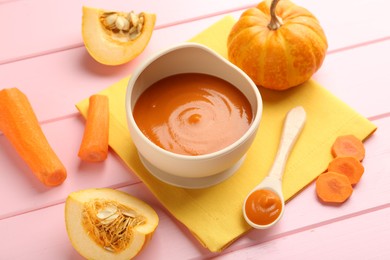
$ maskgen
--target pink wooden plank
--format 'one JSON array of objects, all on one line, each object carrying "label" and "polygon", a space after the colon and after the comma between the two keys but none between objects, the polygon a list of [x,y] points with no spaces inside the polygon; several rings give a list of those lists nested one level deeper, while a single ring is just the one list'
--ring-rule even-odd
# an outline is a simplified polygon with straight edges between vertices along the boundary
[{"label": "pink wooden plank", "polygon": [[288,234],[282,237],[264,243],[260,245],[245,248],[214,258],[215,260],[256,259],[264,258],[265,259],[325,259],[388,259],[390,256],[390,250],[388,243],[390,236],[390,225],[387,224],[390,217],[390,203],[383,209],[365,214],[355,216],[332,223],[312,227],[296,232]]},{"label": "pink wooden plank", "polygon": [[390,34],[390,27],[385,25],[390,23],[390,18],[387,14],[387,11],[390,6],[390,2],[383,0],[375,0],[369,1],[365,0],[349,1],[338,1],[337,3],[331,4],[327,1],[295,0],[293,2],[306,8],[312,12],[319,20],[327,36],[329,44],[329,50],[332,51],[377,39],[389,38]]},{"label": "pink wooden plank", "polygon": [[[387,103],[389,79],[385,70],[389,64],[385,54],[389,47],[388,27],[381,25],[388,23],[386,11],[388,3],[384,1],[367,1],[341,2],[338,10],[322,1],[310,2],[310,9],[319,17],[327,32],[330,43],[330,52],[321,71],[314,76],[318,81],[366,116],[374,118],[381,118],[380,114],[385,114],[384,118],[375,121],[379,127],[377,133],[367,141],[366,173],[356,189],[352,198],[344,205],[336,208],[325,206],[317,202],[312,184],[288,204],[285,217],[275,229],[264,232],[253,231],[232,245],[226,252],[239,250],[237,254],[227,254],[222,258],[255,258],[259,255],[277,259],[291,256],[317,258],[319,252],[327,257],[348,258],[350,250],[362,249],[352,258],[361,257],[372,249],[379,254],[373,256],[381,259],[388,258],[390,254],[387,245],[389,230],[388,226],[390,193],[389,164],[389,140],[388,135],[390,128]],[[0,247],[1,258],[10,259],[52,259],[61,255],[66,259],[78,259],[77,254],[71,247],[65,233],[63,221],[63,202],[68,192],[87,187],[114,186],[118,187],[138,181],[112,153],[104,165],[90,165],[81,168],[74,153],[77,149],[82,132],[81,118],[76,115],[74,103],[105,87],[130,73],[135,63],[111,69],[94,63],[81,47],[63,52],[0,66],[0,87],[21,86],[31,97],[33,105],[37,107],[38,115],[41,121],[58,120],[44,124],[44,129],[54,146],[71,170],[69,182],[58,188],[44,189],[31,177],[26,175],[26,169],[0,133],[0,174],[3,181],[0,185],[0,203],[6,211],[0,211],[0,227],[2,231]],[[159,229],[148,250],[141,255],[141,259],[165,258],[201,258],[210,256],[181,225],[174,222],[151,196],[142,184],[124,188],[146,199],[154,205],[162,219]],[[165,29],[156,30],[151,43],[143,57],[174,42],[188,39],[197,31],[210,25],[216,17]],[[74,32],[64,29],[64,35],[53,41],[49,38],[47,42],[56,46],[73,37]],[[40,49],[40,38],[35,35],[31,45],[39,53],[46,53],[47,47]],[[363,47],[337,52],[339,48],[363,44],[374,39],[382,39],[376,43],[372,42]],[[15,42],[19,55],[25,55],[24,47]],[[199,14],[204,14],[205,2],[199,5]],[[382,238],[381,243],[373,242],[377,235]],[[35,10],[46,1],[37,1]],[[367,12],[376,13],[375,17],[363,15]],[[68,49],[73,45],[67,45],[56,50]],[[325,11],[331,7],[332,15]],[[40,16],[33,23],[42,21]],[[31,225],[43,222],[47,225]],[[34,235],[26,235],[26,229]],[[26,250],[18,250],[22,244]],[[4,3],[0,8],[1,13],[4,9]],[[375,223],[373,227],[366,223]],[[353,91],[347,86],[354,86]],[[22,0],[14,2],[26,3]],[[47,7],[52,8],[50,2]],[[309,2],[296,0],[302,3]]]},{"label": "pink wooden plank", "polygon": [[[175,24],[185,22],[245,8],[254,5],[261,1],[250,0],[238,1],[213,1],[207,0],[186,2],[182,1],[139,1],[125,2],[118,0],[108,2],[103,0],[77,1],[65,1],[55,2],[48,0],[37,0],[33,1],[22,0],[18,1],[5,1],[0,8],[0,24],[7,25],[0,28],[2,35],[8,35],[2,38],[0,52],[0,64],[66,49],[82,46],[81,29],[81,6],[86,5],[119,10],[147,11],[156,13],[158,16],[156,28],[161,28]],[[296,0],[295,3],[309,9],[319,19],[327,34],[330,46],[330,50],[339,49],[344,47],[390,36],[390,28],[384,25],[388,24],[390,19],[386,12],[390,4],[385,0],[367,1],[363,0],[355,1],[350,0],[341,2],[336,6],[330,5],[325,1]],[[368,13],[376,14],[374,16],[365,15]],[[175,6],[173,14],[171,6]],[[15,20],[15,14],[20,18]]]},{"label": "pink wooden plank", "polygon": [[1,133],[0,138],[0,177],[2,181],[0,183],[0,202],[1,208],[0,215],[0,219],[40,208],[46,207],[64,201],[69,192],[90,187],[116,187],[139,182],[139,180],[122,162],[111,150],[108,159],[102,163],[89,163],[81,162],[77,155],[84,128],[84,119],[80,116],[75,116],[58,121],[45,124],[42,127],[44,132],[53,148],[67,169],[68,176],[64,183],[57,187],[47,188],[36,179],[26,165],[13,149],[10,144]]},{"label": "pink wooden plank", "polygon": [[[56,119],[62,119],[62,116],[75,115],[76,111],[73,105],[78,101],[101,89],[106,87],[115,81],[129,73],[139,60],[131,64],[118,68],[113,69],[101,66],[95,62],[88,56],[83,48],[79,48],[50,55],[0,66],[0,82],[2,86],[18,86],[29,96],[40,120],[44,121]],[[389,62],[384,55],[380,55],[381,51],[385,51],[388,47],[389,41],[384,41],[379,43],[370,45],[363,48],[358,48],[347,51],[334,53],[328,56],[323,68],[316,75],[316,79],[332,91],[340,91],[337,95],[346,100],[348,104],[354,104],[359,111],[368,112],[367,116],[375,115],[388,112],[387,99],[388,90],[382,86],[389,81],[386,72],[378,73],[380,69],[388,68]],[[159,33],[144,55],[148,55],[153,52],[176,41],[184,41],[194,34],[194,25],[199,32],[222,17],[215,17],[188,24],[179,25],[165,30],[156,31]],[[367,96],[363,87],[354,89],[360,91],[358,96],[351,97],[351,91],[345,87],[349,84],[337,84],[338,81],[355,85],[362,81],[375,77],[378,82],[384,82],[370,87],[371,96]],[[381,65],[377,71],[373,71],[371,76],[366,74],[363,70],[356,74],[357,67],[348,66],[355,57],[363,57],[367,61],[364,68],[367,72],[373,62],[379,60]],[[58,138],[58,132],[63,133],[63,129],[76,129],[72,132],[81,135],[82,131],[79,121],[77,126],[59,123],[58,127],[53,125],[52,138]],[[78,148],[75,142],[71,150],[60,151],[68,158],[70,165],[74,165],[74,158],[68,157]],[[15,165],[5,161],[6,169],[15,171]],[[25,177],[18,177],[25,187],[30,184],[23,181]],[[18,212],[14,208],[5,212]],[[10,158],[8,151],[6,156],[1,158]],[[102,185],[98,179],[96,185]],[[31,191],[25,193],[30,197]],[[22,203],[24,209],[29,207]],[[24,195],[17,199],[23,200]],[[47,205],[41,201],[40,205]],[[44,78],[45,75],[50,75],[50,77]],[[20,71],[24,73],[20,77]],[[71,167],[77,169],[76,165]],[[122,169],[121,173],[127,171]],[[370,102],[365,102],[368,98]],[[113,185],[110,181],[108,185]]]},{"label": "pink wooden plank", "polygon": [[[315,195],[314,184],[310,186],[287,204],[285,215],[281,222],[273,229],[262,231],[253,230],[247,235],[240,239],[224,252],[222,259],[233,259],[245,256],[254,257],[259,254],[265,256],[278,259],[289,255],[310,257],[320,252],[327,256],[345,256],[354,245],[358,245],[356,252],[361,253],[366,253],[371,249],[388,257],[390,253],[387,248],[387,240],[389,233],[388,219],[390,212],[390,177],[386,173],[390,171],[389,153],[390,141],[386,136],[390,129],[390,118],[384,118],[376,121],[379,127],[378,132],[366,142],[367,156],[364,161],[366,172],[361,181],[356,187],[353,195],[346,203],[339,207],[326,206],[318,202]],[[0,251],[4,253],[5,259],[24,259],[27,255],[31,258],[51,259],[55,256],[62,255],[72,259],[79,259],[77,254],[72,248],[68,240],[64,227],[63,203],[57,205],[32,211],[0,221],[1,237],[11,237],[19,239],[2,239],[0,246]],[[148,202],[157,210],[161,221],[158,229],[151,243],[139,258],[141,259],[166,258],[175,259],[201,258],[214,256],[201,247],[182,225],[174,222],[141,182],[140,184],[128,186],[122,189]],[[379,242],[370,242],[377,236],[384,238]],[[39,203],[35,197],[29,198],[32,204]],[[365,243],[371,246],[368,250],[361,248]],[[28,236],[24,235],[27,228],[32,235]],[[22,243],[25,250],[17,250]],[[36,223],[45,222],[43,226]],[[19,187],[12,187],[19,191]],[[10,195],[5,193],[9,200]],[[325,252],[333,248],[329,253]],[[336,246],[341,244],[345,247]]]},{"label": "pink wooden plank", "polygon": [[[365,168],[365,172],[360,182],[355,186],[354,191],[350,199],[340,206],[330,206],[321,203],[316,196],[314,183],[311,184],[293,199],[287,203],[285,213],[282,220],[273,229],[265,230],[253,230],[233,244],[226,252],[234,251],[241,248],[265,243],[304,230],[308,228],[340,221],[344,219],[349,219],[360,214],[364,214],[386,207],[390,207],[390,173],[390,163],[388,159],[390,155],[390,138],[387,137],[390,130],[390,117],[374,121],[378,126],[377,132],[365,142],[366,152],[366,157],[363,162]],[[380,225],[387,225],[387,219],[382,219]]]},{"label": "pink wooden plank", "polygon": [[390,66],[389,52],[390,46],[390,38],[388,39],[367,45],[338,52],[332,53],[326,57],[323,65],[319,72],[313,77],[335,95],[366,117],[372,117],[379,114],[390,112],[390,107],[388,104],[388,98],[390,95],[390,88],[386,87],[390,85],[390,78],[387,71]]},{"label": "pink wooden plank", "polygon": [[[221,0],[212,2],[205,0],[185,2],[172,0],[168,1],[122,1],[118,0],[112,1],[97,0],[81,1],[64,1],[36,0],[33,1],[25,0],[2,3],[0,10],[0,28],[1,34],[7,36],[2,38],[0,52],[0,64],[29,57],[81,46],[82,45],[81,28],[82,6],[84,5],[107,9],[129,11],[133,10],[137,12],[145,11],[157,14],[156,28],[162,28],[170,25],[234,10],[258,2],[253,0],[248,0],[243,3],[239,1],[225,1]],[[173,7],[176,12],[171,12]]]},{"label": "pink wooden plank", "polygon": [[[147,57],[158,50],[189,39],[223,17],[222,15],[155,31],[155,32],[149,45],[143,54],[131,62],[120,67],[108,67],[97,63],[87,54],[86,50],[82,47],[12,63],[0,65],[0,87],[6,87],[17,86],[29,96],[38,116],[41,121],[50,120],[77,112],[74,105],[78,101],[110,85],[131,73],[135,67]],[[389,49],[390,40],[385,40],[372,44],[339,52],[330,53],[326,58],[322,68],[315,74],[314,78],[336,95],[367,117],[389,112],[386,98],[390,90],[382,86],[390,84],[390,79],[387,75],[386,68],[390,67],[390,61],[384,54]],[[232,15],[237,16],[241,12],[236,12]],[[369,87],[370,95],[366,95]],[[370,70],[375,65],[376,70]],[[376,84],[372,84],[374,77]]]},{"label": "pink wooden plank", "polygon": [[[13,87],[19,87],[29,98],[40,121],[44,121],[68,115],[77,112],[75,104],[79,101],[98,91],[110,86],[110,85],[131,74],[135,67],[147,57],[153,53],[170,46],[187,40],[208,27],[224,16],[217,16],[212,18],[155,31],[149,44],[143,53],[130,63],[121,66],[111,67],[99,64],[90,57],[84,47],[76,48],[52,54],[24,60],[7,64],[0,65],[0,88]],[[234,14],[238,15],[238,11]]]},{"label": "pink wooden plank", "polygon": [[[1,259],[39,259],[43,260],[56,259],[73,259],[71,260],[83,259],[73,248],[69,240],[66,232],[64,214],[64,204],[61,203],[57,205],[23,214],[10,218],[4,219],[0,221],[0,241]],[[138,198],[143,200],[152,206],[156,211],[159,216],[160,223],[151,241],[142,253],[137,259],[185,259],[197,257],[206,252],[191,236],[188,232],[175,222],[172,219],[155,199],[143,184],[137,184],[120,189]],[[22,244],[23,250],[20,249]]]}]

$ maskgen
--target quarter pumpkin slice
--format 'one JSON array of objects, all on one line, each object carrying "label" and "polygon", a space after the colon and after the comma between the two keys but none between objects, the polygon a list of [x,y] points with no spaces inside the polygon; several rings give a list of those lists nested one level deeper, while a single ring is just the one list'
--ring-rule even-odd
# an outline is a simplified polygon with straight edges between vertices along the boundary
[{"label": "quarter pumpkin slice", "polygon": [[74,248],[84,257],[88,259],[131,259],[140,253],[152,236],[158,225],[159,219],[154,209],[144,202],[124,192],[108,188],[101,188],[97,189],[88,189],[71,193],[68,197],[65,204],[65,219],[67,232],[70,240]]},{"label": "quarter pumpkin slice", "polygon": [[156,18],[155,14],[143,12],[137,14],[132,11],[128,13],[124,12],[111,11],[84,6],[82,10],[82,35],[85,46],[91,56],[100,63],[107,65],[119,65],[130,61],[142,53],[149,42],[154,29]]}]

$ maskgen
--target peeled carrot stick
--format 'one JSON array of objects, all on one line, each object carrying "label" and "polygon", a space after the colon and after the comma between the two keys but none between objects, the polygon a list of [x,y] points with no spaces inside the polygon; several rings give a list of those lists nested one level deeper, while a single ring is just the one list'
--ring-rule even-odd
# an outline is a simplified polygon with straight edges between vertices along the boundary
[{"label": "peeled carrot stick", "polygon": [[319,175],[316,181],[316,191],[318,196],[321,200],[325,202],[336,203],[341,203],[345,201],[352,195],[353,189],[347,176],[340,173],[334,172],[326,172]]},{"label": "peeled carrot stick", "polygon": [[356,137],[353,135],[345,135],[343,136],[339,136],[335,141],[333,145],[332,144],[331,152],[334,157],[345,156],[350,156],[354,157],[360,161],[364,160],[365,154],[365,148],[361,140]]},{"label": "peeled carrot stick", "polygon": [[362,176],[364,172],[364,167],[360,161],[354,157],[336,157],[329,163],[327,171],[331,171],[341,173],[347,176],[351,184],[354,185],[358,183]]},{"label": "peeled carrot stick", "polygon": [[67,177],[66,169],[57,156],[49,144],[41,128],[31,105],[27,97],[18,88],[9,88],[0,91],[0,129],[13,146],[17,152],[26,163],[38,179],[47,186],[56,186],[62,183]]},{"label": "peeled carrot stick", "polygon": [[89,162],[98,162],[103,161],[107,158],[108,152],[109,123],[109,105],[107,96],[97,94],[93,95],[89,98],[89,105],[85,128],[83,137],[78,154],[81,160]]}]

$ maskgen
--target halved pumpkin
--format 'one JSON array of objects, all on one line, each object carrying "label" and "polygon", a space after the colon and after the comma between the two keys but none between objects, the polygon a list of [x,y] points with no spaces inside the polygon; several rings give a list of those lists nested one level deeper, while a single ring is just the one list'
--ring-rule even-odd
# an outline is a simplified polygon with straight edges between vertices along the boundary
[{"label": "halved pumpkin", "polygon": [[103,64],[110,65],[119,65],[130,61],[142,53],[149,42],[154,29],[156,18],[155,14],[143,12],[136,14],[132,11],[128,13],[122,12],[110,11],[84,6],[82,10],[83,11],[82,22],[82,35],[85,46],[91,56],[97,61]]},{"label": "halved pumpkin", "polygon": [[68,197],[65,204],[65,219],[67,232],[70,240],[74,248],[84,257],[88,259],[131,259],[140,253],[152,236],[158,225],[159,219],[154,209],[144,202],[124,192],[107,188],[101,188],[97,189],[88,189],[71,193]]}]

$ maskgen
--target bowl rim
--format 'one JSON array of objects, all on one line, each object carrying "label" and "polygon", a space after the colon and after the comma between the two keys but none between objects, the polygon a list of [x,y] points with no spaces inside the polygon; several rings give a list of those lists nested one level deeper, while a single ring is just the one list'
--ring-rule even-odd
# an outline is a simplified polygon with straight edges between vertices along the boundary
[{"label": "bowl rim", "polygon": [[[233,150],[257,132],[262,115],[263,105],[262,98],[259,90],[256,85],[248,75],[238,67],[229,61],[224,57],[210,48],[202,44],[189,42],[185,42],[183,43],[177,44],[159,51],[145,60],[141,65],[136,68],[129,79],[126,91],[125,99],[126,116],[128,123],[132,125],[134,130],[139,135],[142,140],[159,152],[167,156],[179,159],[192,161],[207,160],[219,157]],[[255,94],[257,103],[257,109],[249,128],[247,130],[241,137],[229,145],[217,151],[199,155],[191,155],[181,154],[166,150],[156,144],[144,135],[138,126],[134,119],[131,104],[131,99],[132,87],[138,78],[147,67],[155,61],[166,54],[170,53],[183,48],[199,48],[213,55],[237,71],[249,82]]]}]

